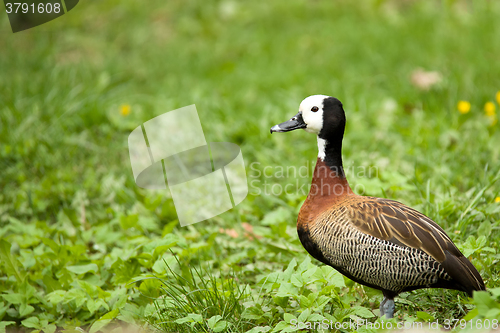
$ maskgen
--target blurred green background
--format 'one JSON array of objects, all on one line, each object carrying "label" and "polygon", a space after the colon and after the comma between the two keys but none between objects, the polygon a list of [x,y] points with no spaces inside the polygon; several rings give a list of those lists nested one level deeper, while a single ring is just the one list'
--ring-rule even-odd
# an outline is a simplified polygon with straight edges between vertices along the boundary
[{"label": "blurred green background", "polygon": [[[380,294],[346,280],[346,284],[320,280],[283,294],[282,285],[266,286],[266,278],[283,271],[294,258],[300,263],[308,256],[296,238],[295,217],[305,196],[301,191],[265,193],[266,186],[293,184],[297,188],[310,182],[308,177],[284,177],[278,167],[313,167],[317,152],[315,138],[304,132],[269,135],[269,127],[294,116],[302,99],[313,94],[333,95],[343,101],[348,121],[343,153],[345,167],[374,167],[378,172],[369,176],[347,171],[350,183],[366,195],[389,197],[416,208],[440,223],[477,267],[491,290],[498,286],[500,199],[499,176],[500,138],[497,116],[500,98],[500,3],[496,1],[318,1],[83,1],[69,13],[41,26],[13,35],[6,14],[0,14],[0,271],[0,330],[19,327],[49,331],[79,327],[96,331],[122,322],[159,324],[165,331],[246,331],[258,326],[255,332],[284,329],[292,316],[319,315],[341,321],[354,316],[375,320]],[[187,227],[179,227],[170,193],[142,190],[134,184],[128,155],[127,138],[132,129],[159,114],[190,104],[196,104],[207,141],[228,141],[241,145],[251,193],[241,205],[215,218]],[[500,316],[500,302],[486,293],[473,301],[454,291],[426,290],[404,294],[397,303],[399,319],[409,321],[460,318],[473,308],[471,318],[494,318]],[[163,294],[161,280],[143,279],[154,276],[182,285],[164,264],[182,276],[189,276],[189,268],[198,265],[223,282],[213,284],[213,290],[232,280],[230,290],[242,291],[233,310],[206,310],[207,304],[180,311],[178,303],[155,307],[154,299]],[[300,299],[315,294],[327,297],[321,306]],[[305,263],[302,268],[314,269],[319,263]],[[196,311],[203,319],[188,317]]]}]

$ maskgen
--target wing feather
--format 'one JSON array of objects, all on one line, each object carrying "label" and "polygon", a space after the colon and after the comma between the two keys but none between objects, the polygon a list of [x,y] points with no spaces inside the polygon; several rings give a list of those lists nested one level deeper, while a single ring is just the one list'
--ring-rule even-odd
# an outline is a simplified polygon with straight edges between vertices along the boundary
[{"label": "wing feather", "polygon": [[350,214],[350,220],[352,224],[362,231],[380,239],[390,241],[410,247],[420,249],[428,254],[438,261],[443,262],[446,258],[445,250],[460,257],[461,254],[449,237],[442,229],[439,225],[424,215],[398,202],[385,199],[372,198],[369,202],[358,203],[350,212],[358,212],[363,211],[363,214],[355,213]]},{"label": "wing feather", "polygon": [[359,230],[365,233],[383,240],[389,241],[397,245],[420,249],[442,264],[445,270],[470,296],[473,290],[484,290],[484,282],[474,266],[467,260],[440,226],[429,218],[421,213],[398,202],[386,199],[364,197],[365,201],[361,203],[353,203],[349,210],[349,222]]}]

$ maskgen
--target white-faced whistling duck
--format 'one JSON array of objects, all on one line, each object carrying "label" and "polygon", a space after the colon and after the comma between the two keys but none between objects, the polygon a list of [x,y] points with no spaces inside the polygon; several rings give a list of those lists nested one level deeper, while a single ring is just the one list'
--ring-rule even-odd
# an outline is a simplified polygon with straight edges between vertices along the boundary
[{"label": "white-faced whistling duck", "polygon": [[285,132],[300,129],[316,134],[319,152],[310,191],[298,215],[297,227],[299,239],[304,247],[314,258],[334,268],[347,277],[359,283],[382,291],[384,298],[380,305],[380,316],[393,317],[395,307],[393,298],[402,292],[423,288],[443,288],[460,290],[471,296],[474,290],[485,290],[485,285],[478,271],[466,257],[461,253],[441,227],[425,215],[396,201],[354,194],[346,179],[342,163],[341,151],[346,119],[342,104],[337,98],[321,95],[314,95],[303,100],[296,115],[289,120],[272,127],[271,132]]}]

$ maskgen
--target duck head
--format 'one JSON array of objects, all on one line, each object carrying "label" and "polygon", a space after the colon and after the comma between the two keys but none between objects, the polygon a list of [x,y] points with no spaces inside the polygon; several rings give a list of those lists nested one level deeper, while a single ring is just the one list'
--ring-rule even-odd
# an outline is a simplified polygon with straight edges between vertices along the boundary
[{"label": "duck head", "polygon": [[289,120],[274,126],[270,129],[271,133],[276,132],[286,132],[298,129],[303,129],[308,132],[316,134],[318,139],[318,147],[319,151],[318,156],[323,162],[325,158],[332,164],[341,164],[341,147],[346,121],[344,110],[341,102],[336,98],[324,95],[314,95],[306,98],[300,103],[299,112]]}]

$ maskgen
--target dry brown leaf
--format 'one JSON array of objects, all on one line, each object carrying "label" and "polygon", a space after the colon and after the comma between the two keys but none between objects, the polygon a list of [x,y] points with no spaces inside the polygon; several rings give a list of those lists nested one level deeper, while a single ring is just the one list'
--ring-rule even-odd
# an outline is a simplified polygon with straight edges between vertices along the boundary
[{"label": "dry brown leaf", "polygon": [[418,68],[412,72],[411,77],[411,81],[414,86],[422,90],[428,90],[434,86],[442,81],[442,76],[439,72],[435,71],[426,71],[421,68]]}]

